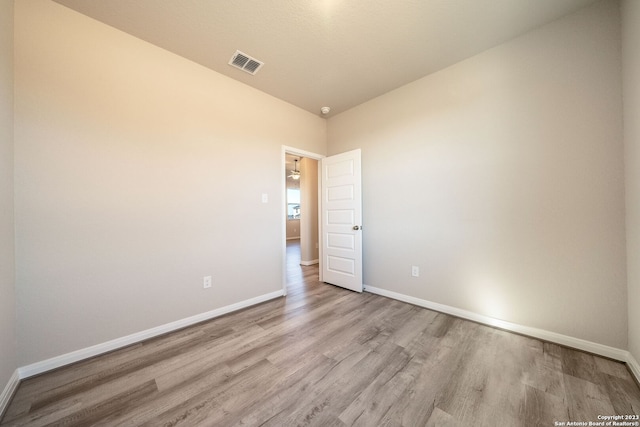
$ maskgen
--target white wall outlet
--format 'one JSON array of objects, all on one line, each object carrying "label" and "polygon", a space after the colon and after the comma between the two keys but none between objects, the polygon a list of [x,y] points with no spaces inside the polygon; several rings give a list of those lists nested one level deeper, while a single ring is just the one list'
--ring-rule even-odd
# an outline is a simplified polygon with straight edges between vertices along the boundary
[{"label": "white wall outlet", "polygon": [[212,284],[212,276],[205,276],[203,280],[203,287],[204,289],[211,288]]},{"label": "white wall outlet", "polygon": [[419,277],[419,267],[417,266],[412,266],[411,271],[411,275],[414,277]]}]

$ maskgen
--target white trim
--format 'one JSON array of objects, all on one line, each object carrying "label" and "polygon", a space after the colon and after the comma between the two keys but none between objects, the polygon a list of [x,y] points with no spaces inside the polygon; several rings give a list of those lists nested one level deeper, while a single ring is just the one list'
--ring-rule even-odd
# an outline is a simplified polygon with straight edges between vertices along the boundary
[{"label": "white trim", "polygon": [[[66,365],[176,330],[282,296],[283,291],[277,291],[227,306],[134,334],[19,368],[14,372],[0,395],[0,417],[3,415],[21,380]],[[625,362],[638,382],[640,382],[640,365],[630,352],[579,339],[543,330],[510,323],[471,312],[386,290],[365,285],[365,291],[477,322],[575,348]]]},{"label": "white trim", "polygon": [[282,290],[276,291],[203,313],[123,337],[55,357],[18,368],[18,373],[19,379],[23,379],[82,360],[133,344],[204,321],[257,304],[279,297],[283,295]]},{"label": "white trim", "polygon": [[637,382],[640,384],[640,365],[638,362],[630,352],[627,352],[627,355],[626,362],[631,372],[635,377]]},{"label": "white trim", "polygon": [[304,157],[309,158],[316,160],[320,160],[327,156],[320,154],[311,152],[293,147],[283,145],[282,147],[283,153],[287,153],[296,156]]},{"label": "white trim", "polygon": [[313,260],[307,261],[302,261],[301,260],[300,265],[305,266],[309,266],[314,265],[319,263],[319,260],[317,259]]},{"label": "white trim", "polygon": [[323,263],[319,261],[323,259],[323,239],[321,229],[321,224],[323,220],[322,211],[322,194],[323,194],[321,186],[322,176],[322,172],[321,161],[318,161],[317,173],[318,191],[317,197],[318,197],[317,205],[318,209],[317,215],[318,221],[318,240],[319,270],[318,268],[319,276],[319,282],[323,282]]},{"label": "white trim", "polygon": [[[387,297],[458,317],[480,323],[550,342],[585,351],[627,363],[630,357],[629,352],[624,350],[565,335],[536,328],[521,325],[493,318],[465,310],[453,307],[386,290],[365,285],[364,290],[368,292]],[[640,372],[636,363],[635,372]]]},{"label": "white trim", "polygon": [[20,382],[20,379],[18,370],[15,370],[9,380],[4,389],[0,395],[0,419],[1,419],[11,400]]}]

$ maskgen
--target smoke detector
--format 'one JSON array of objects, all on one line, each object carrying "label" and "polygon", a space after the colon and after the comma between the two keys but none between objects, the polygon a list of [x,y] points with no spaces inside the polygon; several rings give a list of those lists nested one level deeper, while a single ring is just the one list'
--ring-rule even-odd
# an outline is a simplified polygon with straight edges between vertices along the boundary
[{"label": "smoke detector", "polygon": [[328,114],[330,111],[330,107],[322,107],[321,109],[321,113],[324,115]]},{"label": "smoke detector", "polygon": [[232,66],[248,73],[252,75],[256,74],[264,64],[264,63],[238,50],[233,54],[228,64]]}]

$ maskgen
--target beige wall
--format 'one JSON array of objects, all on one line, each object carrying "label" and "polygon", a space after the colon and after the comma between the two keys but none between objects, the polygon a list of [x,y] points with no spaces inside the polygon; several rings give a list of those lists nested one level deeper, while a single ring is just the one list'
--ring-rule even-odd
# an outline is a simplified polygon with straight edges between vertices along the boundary
[{"label": "beige wall", "polygon": [[300,237],[300,221],[299,219],[295,219],[291,220],[287,219],[286,224],[286,237],[288,240],[293,239],[299,239]]},{"label": "beige wall", "polygon": [[[281,145],[324,154],[326,131],[324,120],[45,0],[22,0],[16,4],[15,85],[15,177],[17,301],[14,305],[13,266],[13,118],[12,1],[0,0],[0,386],[17,367],[280,289]],[[640,263],[640,196],[640,129],[635,118],[640,114],[639,49],[640,10],[636,1],[623,0],[624,92],[628,269],[625,264],[623,164],[618,2],[605,1],[330,119],[328,139],[330,155],[357,147],[363,148],[365,221],[365,284],[511,321],[627,349],[640,361]],[[19,359],[15,359],[14,306],[18,311]],[[202,291],[202,275],[213,275],[214,289]],[[420,278],[410,278],[410,265],[421,266]],[[235,167],[240,160],[249,167],[246,176]],[[269,204],[260,203],[261,193],[269,193]],[[628,333],[626,273],[629,277]]]},{"label": "beige wall", "polygon": [[302,158],[300,163],[301,177],[300,181],[301,191],[301,202],[302,210],[300,223],[301,249],[301,263],[307,265],[318,261],[319,257],[318,240],[319,242],[318,225],[318,161],[310,158]]},{"label": "beige wall", "polygon": [[[19,365],[25,365],[282,289],[281,216],[281,146],[286,145],[324,154],[327,124],[323,119],[46,0],[22,0],[16,4],[15,39],[15,156],[16,264]],[[213,275],[213,289],[202,290],[204,275]],[[261,204],[261,193],[268,193],[269,203]]]},{"label": "beige wall", "polygon": [[[620,34],[618,2],[604,1],[329,119],[328,130],[329,155],[362,147],[364,226],[364,284],[520,324],[620,348],[627,348],[627,298],[625,256]],[[419,265],[421,276],[411,278],[411,265]]]},{"label": "beige wall", "polygon": [[17,367],[16,358],[15,317],[14,266],[13,165],[13,32],[13,0],[0,0],[0,393]]},{"label": "beige wall", "polygon": [[627,263],[628,287],[629,349],[636,361],[640,362],[640,215],[640,63],[640,3],[636,0],[626,0],[622,2],[623,42],[623,75],[624,125],[626,188]]}]

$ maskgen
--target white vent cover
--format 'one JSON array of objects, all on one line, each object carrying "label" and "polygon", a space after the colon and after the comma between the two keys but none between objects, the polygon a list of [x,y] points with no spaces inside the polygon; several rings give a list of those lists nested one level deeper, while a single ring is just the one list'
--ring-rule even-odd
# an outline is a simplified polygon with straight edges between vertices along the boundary
[{"label": "white vent cover", "polygon": [[254,76],[264,64],[264,63],[243,53],[239,51],[236,51],[229,62],[229,65],[233,66],[246,72]]}]

